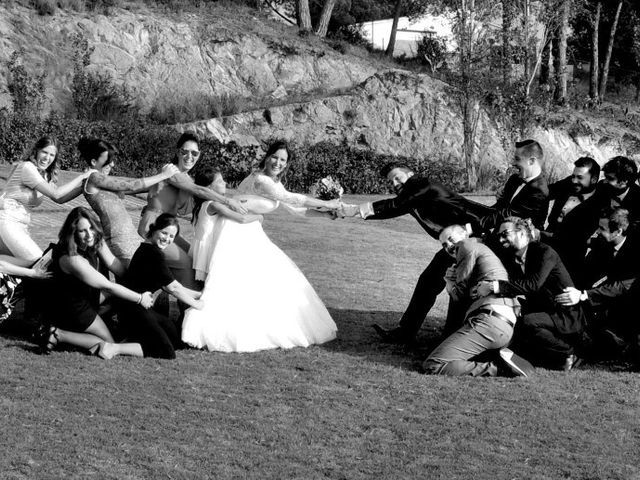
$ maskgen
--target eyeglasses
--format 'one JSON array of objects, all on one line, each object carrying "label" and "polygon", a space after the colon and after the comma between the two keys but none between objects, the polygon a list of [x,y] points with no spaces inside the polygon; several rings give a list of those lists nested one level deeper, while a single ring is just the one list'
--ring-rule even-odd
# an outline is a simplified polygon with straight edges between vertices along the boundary
[{"label": "eyeglasses", "polygon": [[193,158],[198,158],[200,154],[200,151],[184,149],[180,149],[180,154],[184,156],[186,156],[190,154]]},{"label": "eyeglasses", "polygon": [[516,231],[512,229],[508,229],[498,233],[498,236],[501,238],[507,238],[510,234],[515,232]]}]

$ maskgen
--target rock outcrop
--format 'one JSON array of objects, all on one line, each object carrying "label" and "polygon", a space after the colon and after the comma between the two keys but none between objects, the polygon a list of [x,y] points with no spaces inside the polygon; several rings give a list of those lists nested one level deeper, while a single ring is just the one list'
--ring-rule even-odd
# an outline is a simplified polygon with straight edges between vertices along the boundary
[{"label": "rock outcrop", "polygon": [[[462,162],[463,129],[459,108],[452,89],[442,82],[425,75],[420,75],[398,70],[392,70],[375,74],[348,94],[245,113],[223,118],[197,122],[180,126],[181,130],[195,130],[201,135],[214,137],[223,142],[234,141],[241,144],[259,144],[263,139],[281,138],[307,144],[313,144],[326,140],[338,143],[344,141],[351,145],[369,148],[377,152],[428,160],[435,157],[455,162]],[[476,150],[480,164],[504,166],[506,155],[500,139],[500,134],[486,114],[481,113],[476,138]]]},{"label": "rock outcrop", "polygon": [[[72,37],[80,32],[94,49],[89,68],[109,75],[116,84],[125,86],[143,112],[161,103],[200,94],[216,95],[229,94],[239,97],[262,97],[322,91],[329,92],[351,88],[377,71],[373,64],[354,56],[341,54],[315,39],[296,39],[295,43],[278,33],[288,27],[263,18],[256,18],[253,32],[239,26],[226,24],[210,16],[185,13],[179,16],[153,11],[139,4],[134,10],[114,9],[112,15],[58,11],[54,16],[41,17],[32,9],[14,4],[10,9],[2,2],[0,6],[0,63],[5,64],[15,49],[22,49],[26,68],[35,74],[47,72],[46,85],[51,108],[62,109],[69,104],[73,65]],[[0,72],[0,106],[8,104],[7,72],[4,67]]]},{"label": "rock outcrop", "polygon": [[[173,15],[135,5],[129,10],[115,9],[110,16],[60,11],[52,17],[40,17],[34,10],[15,4],[10,8],[3,3],[0,7],[0,62],[5,64],[15,49],[22,49],[26,69],[35,74],[47,72],[46,86],[51,108],[62,109],[70,105],[70,87],[73,71],[73,39],[79,32],[94,49],[89,68],[109,75],[115,84],[124,86],[144,113],[157,106],[177,102],[190,96],[229,94],[236,97],[275,98],[284,105],[239,114],[219,119],[208,119],[177,126],[179,130],[191,129],[225,142],[233,140],[241,144],[256,144],[277,137],[313,144],[322,141],[341,142],[382,153],[462,163],[463,127],[456,95],[450,86],[428,76],[397,70],[381,70],[380,64],[352,55],[339,53],[318,39],[293,37],[289,28],[261,17],[245,18],[239,24],[196,14]],[[583,155],[591,155],[601,163],[615,154],[625,154],[640,161],[640,135],[630,129],[613,129],[606,125],[595,125],[578,115],[568,115],[559,121],[545,123],[555,127],[536,127],[527,135],[539,140],[547,153],[547,169],[555,178],[569,173],[573,160]],[[479,165],[503,169],[509,164],[510,148],[500,129],[484,112],[480,112],[475,149]],[[9,103],[6,69],[0,69],[0,107]],[[304,99],[294,104],[292,98]]]}]

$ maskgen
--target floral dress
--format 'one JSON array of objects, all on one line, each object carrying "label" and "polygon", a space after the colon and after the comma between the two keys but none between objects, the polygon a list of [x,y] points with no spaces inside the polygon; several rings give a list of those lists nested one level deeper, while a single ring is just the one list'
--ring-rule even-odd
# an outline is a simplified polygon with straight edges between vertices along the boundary
[{"label": "floral dress", "polygon": [[4,322],[11,314],[14,306],[13,299],[14,293],[17,286],[21,281],[21,280],[4,273],[0,273],[0,323]]}]

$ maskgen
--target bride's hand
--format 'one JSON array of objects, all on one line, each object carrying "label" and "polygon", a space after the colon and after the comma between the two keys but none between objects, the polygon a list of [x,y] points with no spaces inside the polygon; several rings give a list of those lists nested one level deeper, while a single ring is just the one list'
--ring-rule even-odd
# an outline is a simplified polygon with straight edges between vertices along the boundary
[{"label": "bride's hand", "polygon": [[327,208],[331,210],[337,210],[341,207],[342,203],[340,199],[335,199],[333,200],[325,201],[325,208]]},{"label": "bride's hand", "polygon": [[194,300],[192,307],[198,310],[202,310],[204,307],[204,302],[201,300]]}]

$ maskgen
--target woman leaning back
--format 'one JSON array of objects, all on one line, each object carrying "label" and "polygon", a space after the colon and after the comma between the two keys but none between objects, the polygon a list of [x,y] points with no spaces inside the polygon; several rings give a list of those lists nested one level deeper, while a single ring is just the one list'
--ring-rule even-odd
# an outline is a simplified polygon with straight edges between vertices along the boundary
[{"label": "woman leaning back", "polygon": [[30,210],[41,204],[45,196],[57,203],[62,204],[78,196],[82,191],[82,182],[93,172],[89,171],[76,177],[64,185],[57,186],[58,167],[57,162],[58,146],[56,140],[46,136],[39,139],[33,147],[27,159],[16,164],[10,174],[0,199],[0,253],[11,255],[18,258],[33,262],[40,258],[43,252],[29,234],[28,229],[30,221]]},{"label": "woman leaning back", "polygon": [[[177,149],[175,158],[173,162],[181,171],[167,180],[160,182],[150,189],[148,196],[148,204],[143,208],[137,232],[145,239],[150,226],[160,214],[167,213],[174,215],[186,215],[191,213],[193,205],[193,197],[219,202],[236,212],[244,214],[248,211],[237,201],[220,194],[204,186],[196,185],[189,172],[196,164],[200,157],[199,140],[195,134],[187,132],[182,134],[177,143]],[[168,265],[177,280],[186,287],[192,289],[197,288],[191,259],[188,255],[190,245],[184,238],[177,236],[172,244],[165,248],[163,252]]]},{"label": "woman leaning back", "polygon": [[118,150],[107,141],[99,139],[82,138],[77,145],[81,157],[93,171],[84,184],[84,196],[88,203],[98,215],[102,226],[105,241],[115,256],[127,266],[140,243],[141,239],[125,206],[120,195],[124,193],[137,193],[148,189],[159,182],[167,179],[180,171],[175,165],[169,164],[165,165],[160,172],[155,175],[138,179],[128,178],[115,178],[110,175],[116,165]]}]

